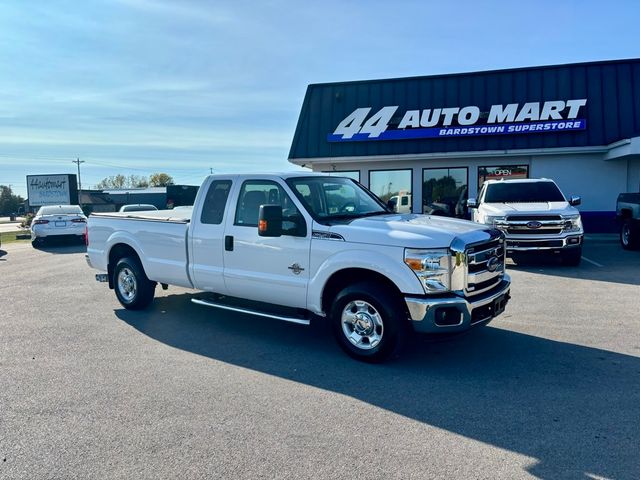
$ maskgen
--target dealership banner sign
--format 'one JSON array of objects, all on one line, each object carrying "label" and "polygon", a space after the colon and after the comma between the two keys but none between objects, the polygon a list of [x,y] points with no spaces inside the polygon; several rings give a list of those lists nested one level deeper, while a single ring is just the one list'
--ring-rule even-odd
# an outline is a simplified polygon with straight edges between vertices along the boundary
[{"label": "dealership banner sign", "polygon": [[76,186],[70,184],[70,174],[61,174],[59,175],[31,175],[27,176],[27,189],[29,204],[31,206],[56,205],[70,205],[72,189]]},{"label": "dealership banner sign", "polygon": [[491,105],[489,112],[482,113],[479,107],[475,106],[440,108],[406,111],[397,126],[390,124],[400,106],[385,106],[369,117],[372,107],[358,108],[340,122],[334,132],[327,135],[328,142],[342,142],[433,138],[522,134],[548,133],[586,130],[586,118],[578,118],[582,107],[587,103],[587,99],[572,99],[541,102],[528,102],[521,105],[516,103]]}]

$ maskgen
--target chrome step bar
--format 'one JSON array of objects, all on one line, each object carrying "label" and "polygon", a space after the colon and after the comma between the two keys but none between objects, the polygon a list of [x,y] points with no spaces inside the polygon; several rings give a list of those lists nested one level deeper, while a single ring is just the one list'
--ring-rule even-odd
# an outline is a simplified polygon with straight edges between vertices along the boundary
[{"label": "chrome step bar", "polygon": [[212,301],[194,298],[190,300],[196,304],[241,313],[257,316],[303,325],[310,325],[310,320],[301,318],[291,317],[279,315],[248,309],[232,306],[221,303],[212,302]]}]

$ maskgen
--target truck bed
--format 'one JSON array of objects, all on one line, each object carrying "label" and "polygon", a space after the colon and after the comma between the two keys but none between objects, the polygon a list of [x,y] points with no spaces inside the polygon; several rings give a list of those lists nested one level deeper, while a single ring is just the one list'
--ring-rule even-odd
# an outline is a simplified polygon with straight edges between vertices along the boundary
[{"label": "truck bed", "polygon": [[192,288],[187,269],[188,267],[187,236],[191,210],[160,210],[145,212],[99,213],[92,214],[87,221],[90,232],[90,243],[87,251],[90,263],[96,268],[107,271],[109,252],[119,244],[127,244],[135,250],[142,263],[148,278],[159,283],[165,283]]}]

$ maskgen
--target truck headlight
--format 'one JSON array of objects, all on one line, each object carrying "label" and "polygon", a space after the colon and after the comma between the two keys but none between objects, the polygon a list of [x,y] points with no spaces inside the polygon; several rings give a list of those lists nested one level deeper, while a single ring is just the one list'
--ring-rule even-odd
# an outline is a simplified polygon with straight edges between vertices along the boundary
[{"label": "truck headlight", "polygon": [[572,232],[581,231],[583,227],[582,228],[581,215],[574,215],[572,216],[567,216],[563,217],[564,221],[564,232]]},{"label": "truck headlight", "polygon": [[485,217],[485,224],[490,225],[495,227],[496,226],[506,221],[506,217],[504,216],[490,216],[490,215]]},{"label": "truck headlight", "polygon": [[450,290],[451,262],[451,255],[447,249],[433,249],[429,250],[415,249],[405,249],[404,257],[404,261],[416,275],[420,281],[426,293],[442,293]]}]

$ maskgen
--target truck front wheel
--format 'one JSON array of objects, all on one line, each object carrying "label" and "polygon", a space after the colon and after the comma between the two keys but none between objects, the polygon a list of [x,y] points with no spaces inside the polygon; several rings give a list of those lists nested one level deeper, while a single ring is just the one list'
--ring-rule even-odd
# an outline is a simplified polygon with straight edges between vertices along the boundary
[{"label": "truck front wheel", "polygon": [[623,223],[621,228],[620,235],[620,241],[623,249],[628,250],[635,250],[640,248],[640,228],[635,228],[631,219],[626,219]]},{"label": "truck front wheel", "polygon": [[361,282],[345,288],[338,293],[332,305],[330,316],[334,334],[339,345],[347,354],[358,360],[374,363],[382,361],[398,353],[402,348],[407,332],[408,323],[401,300],[395,295],[373,282]]},{"label": "truck front wheel", "polygon": [[153,299],[156,284],[148,279],[141,264],[137,259],[130,257],[120,258],[115,267],[113,274],[113,283],[116,295],[119,301],[126,309],[137,310],[144,309],[150,304]]}]

